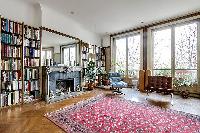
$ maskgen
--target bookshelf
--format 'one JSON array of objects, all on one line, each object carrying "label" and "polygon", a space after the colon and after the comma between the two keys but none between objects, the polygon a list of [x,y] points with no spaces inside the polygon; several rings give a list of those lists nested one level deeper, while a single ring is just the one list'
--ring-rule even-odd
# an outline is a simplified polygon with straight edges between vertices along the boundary
[{"label": "bookshelf", "polygon": [[10,106],[17,105],[33,101],[40,98],[40,85],[41,81],[40,74],[40,70],[41,62],[40,64],[41,56],[41,39],[40,35],[41,33],[39,29],[26,25],[23,23],[10,20],[6,18],[2,18],[0,15],[0,33],[1,37],[0,48],[1,52],[0,57],[0,65],[1,63],[0,72],[0,107],[5,107]]},{"label": "bookshelf", "polygon": [[83,80],[83,82],[86,82],[86,76],[85,78],[86,74],[86,70],[89,59],[89,45],[85,43],[84,44],[81,40],[81,64],[83,65],[81,65],[83,69],[82,72],[82,76],[81,76]]},{"label": "bookshelf", "polygon": [[[87,82],[86,77],[86,71],[87,65],[91,60],[95,62],[95,65],[97,69],[102,69],[100,70],[105,71],[106,57],[106,47],[102,47],[81,42],[81,62],[82,60],[81,64],[83,65],[81,65],[83,69],[82,72],[82,80],[83,78],[82,82]],[[102,82],[102,77],[98,75],[96,75],[96,79],[99,83]]]},{"label": "bookshelf", "polygon": [[101,50],[101,68],[102,66],[105,70],[106,64],[106,47],[102,47]]},{"label": "bookshelf", "polygon": [[22,53],[23,47],[23,23],[16,22],[5,18],[1,18],[1,69],[0,73],[1,77],[1,87],[0,102],[1,100],[0,106],[9,106],[22,103],[23,99],[23,88],[22,84],[23,80],[23,57]]},{"label": "bookshelf", "polygon": [[38,99],[40,98],[40,57],[41,53],[40,36],[40,30],[37,28],[32,27],[27,25],[24,25],[24,49],[23,53],[24,59],[24,82],[23,87],[24,85],[23,93],[24,99],[24,103],[28,103]]},{"label": "bookshelf", "polygon": [[101,67],[101,47],[95,46],[95,49],[96,53],[95,51],[96,57],[96,67],[99,68]]}]

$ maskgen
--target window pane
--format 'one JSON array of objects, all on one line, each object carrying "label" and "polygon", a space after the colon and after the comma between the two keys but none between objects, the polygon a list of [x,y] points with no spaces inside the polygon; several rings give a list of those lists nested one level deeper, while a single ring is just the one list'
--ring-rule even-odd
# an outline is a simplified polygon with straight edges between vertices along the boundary
[{"label": "window pane", "polygon": [[52,59],[52,51],[47,50],[46,53],[46,59]]},{"label": "window pane", "polygon": [[63,62],[65,65],[69,65],[69,48],[64,48],[63,53],[64,57],[63,55]]},{"label": "window pane", "polygon": [[171,69],[171,29],[166,29],[164,30],[154,31],[153,34],[153,43],[154,41],[153,49],[154,53],[153,51],[154,58],[153,56],[154,61],[153,66],[154,69]]},{"label": "window pane", "polygon": [[41,55],[42,65],[46,65],[44,64],[45,62],[45,58],[46,60],[45,53],[45,52],[46,51],[42,50]]},{"label": "window pane", "polygon": [[115,68],[116,72],[120,72],[124,74],[125,74],[126,64],[126,38],[121,38],[123,39],[117,39],[116,42],[116,63]]},{"label": "window pane", "polygon": [[171,70],[154,70],[153,73],[153,75],[158,76],[171,76]]},{"label": "window pane", "polygon": [[138,72],[140,68],[140,35],[135,35],[137,36],[128,37],[128,75],[132,77],[136,77],[134,76],[138,77],[138,75],[139,77]]},{"label": "window pane", "polygon": [[74,63],[76,59],[75,56],[76,58],[76,54],[75,47],[71,47],[70,50],[70,59],[71,65],[76,65]]},{"label": "window pane", "polygon": [[175,68],[178,69],[197,69],[197,24],[195,23],[191,23],[193,24],[189,24],[182,26],[176,27],[175,30]]},{"label": "window pane", "polygon": [[188,85],[192,84],[197,83],[197,71],[195,70],[176,70],[175,72],[175,76],[176,78],[179,82],[180,83],[183,85],[185,84]]}]

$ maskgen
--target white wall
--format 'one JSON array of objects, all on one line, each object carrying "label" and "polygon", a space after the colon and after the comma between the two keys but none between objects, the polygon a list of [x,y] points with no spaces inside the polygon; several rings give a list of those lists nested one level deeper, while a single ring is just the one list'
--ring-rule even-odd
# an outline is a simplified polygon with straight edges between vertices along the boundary
[{"label": "white wall", "polygon": [[0,14],[4,17],[15,21],[24,22],[26,24],[37,27],[40,25],[41,19],[41,18],[37,16],[41,14],[38,14],[39,10],[37,9],[39,5],[33,4],[32,3],[20,0],[0,0],[0,6],[1,4],[0,10]]},{"label": "white wall", "polygon": [[102,37],[102,46],[105,47],[110,46],[110,35],[106,35]]},{"label": "white wall", "polygon": [[26,0],[0,0],[0,6],[1,4],[0,11],[0,15],[1,15],[6,18],[16,21],[20,22],[24,22],[25,24],[30,25],[36,27],[44,26],[70,35],[79,38],[85,42],[95,45],[101,45],[100,37],[99,35],[89,31],[82,26],[77,22],[66,16],[44,5],[37,4]]},{"label": "white wall", "polygon": [[80,24],[69,17],[58,12],[46,6],[41,4],[42,14],[42,26],[50,28],[64,33],[72,36],[80,38],[82,40],[87,43],[100,46],[101,44],[101,40],[99,35],[89,31],[81,26]]}]

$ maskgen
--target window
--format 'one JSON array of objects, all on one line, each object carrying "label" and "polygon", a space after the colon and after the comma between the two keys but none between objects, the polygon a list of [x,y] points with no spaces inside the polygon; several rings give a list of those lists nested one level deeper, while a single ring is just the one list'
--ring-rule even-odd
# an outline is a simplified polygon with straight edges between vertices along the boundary
[{"label": "window", "polygon": [[42,55],[41,56],[42,60],[42,64],[43,66],[47,64],[44,63],[46,63],[46,59],[53,59],[54,48],[53,47],[50,47],[46,48],[42,48]]},{"label": "window", "polygon": [[61,46],[62,54],[61,53],[62,57],[62,63],[68,66],[75,66],[76,64],[76,46],[74,45],[70,45],[68,46]]},{"label": "window", "polygon": [[153,43],[154,41],[153,49],[154,53],[153,62],[153,69],[154,75],[160,75],[171,76],[171,29],[161,29],[163,30],[154,31],[153,34]]},{"label": "window", "polygon": [[120,72],[122,74],[126,76],[132,77],[136,77],[140,76],[138,74],[140,68],[140,64],[141,42],[141,35],[139,34],[133,34],[135,35],[128,36],[121,38],[116,38],[115,41],[114,45],[115,51],[114,50],[115,56],[115,64],[114,62],[115,70],[116,72]]},{"label": "window", "polygon": [[136,36],[128,37],[128,74],[130,77],[134,77],[135,76],[139,77],[140,63],[140,46],[141,44],[140,35],[134,35]]},{"label": "window", "polygon": [[171,76],[176,79],[181,79],[183,80],[185,84],[196,84],[197,82],[198,63],[197,60],[197,28],[198,23],[193,21],[192,22],[183,24],[169,26],[168,28],[164,29],[162,29],[154,30],[152,34],[153,36],[153,74],[156,75],[162,75]]},{"label": "window", "polygon": [[115,60],[116,62],[115,67],[115,71],[117,72],[121,72],[119,73],[125,74],[126,66],[126,38],[121,38],[123,39],[116,39],[116,60]]},{"label": "window", "polygon": [[193,24],[189,24],[181,26],[175,27],[175,77],[184,79],[186,82],[197,83],[197,23],[191,23]]}]

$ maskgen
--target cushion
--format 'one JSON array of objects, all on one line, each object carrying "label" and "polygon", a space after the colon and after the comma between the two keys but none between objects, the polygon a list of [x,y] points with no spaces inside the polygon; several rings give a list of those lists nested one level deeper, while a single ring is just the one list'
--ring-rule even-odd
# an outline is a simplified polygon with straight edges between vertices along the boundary
[{"label": "cushion", "polygon": [[110,77],[111,82],[120,82],[121,80],[121,78],[119,77]]},{"label": "cushion", "polygon": [[122,81],[118,82],[113,82],[112,85],[114,87],[120,88],[127,87],[127,83],[126,83]]}]

